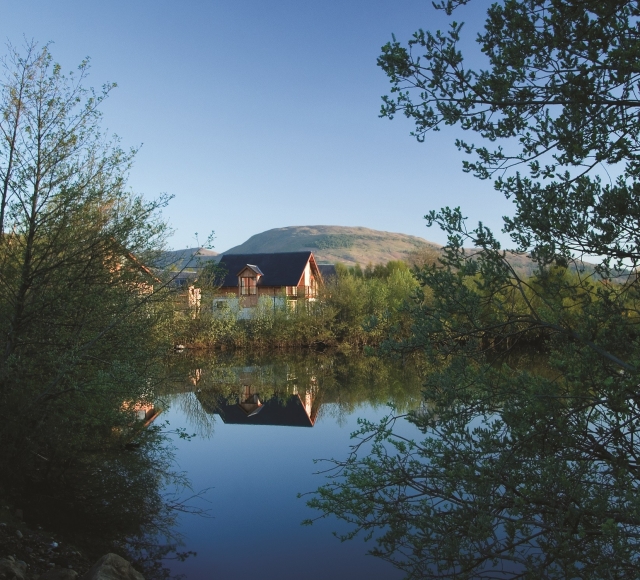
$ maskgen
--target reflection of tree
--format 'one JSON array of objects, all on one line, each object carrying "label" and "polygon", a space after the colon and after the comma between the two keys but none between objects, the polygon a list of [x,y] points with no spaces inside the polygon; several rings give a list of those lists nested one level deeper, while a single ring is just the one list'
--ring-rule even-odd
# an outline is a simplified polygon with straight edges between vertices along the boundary
[{"label": "reflection of tree", "polygon": [[427,407],[411,418],[426,436],[418,443],[394,434],[395,419],[379,425],[365,424],[359,435],[361,439],[348,460],[335,463],[334,480],[319,490],[310,503],[325,514],[333,514],[353,524],[352,536],[359,531],[375,535],[377,544],[373,553],[396,564],[413,578],[520,578],[524,571],[532,578],[636,578],[639,567],[640,509],[637,429],[640,425],[636,390],[620,391],[615,402],[604,392],[578,395],[551,378],[525,376],[519,379],[492,368],[475,369],[462,365],[457,370],[458,385],[485,378],[495,389],[492,395],[480,388],[458,388],[456,399],[437,407]]},{"label": "reflection of tree", "polygon": [[[420,378],[414,366],[403,366],[376,358],[359,356],[351,357],[314,353],[290,353],[249,354],[245,353],[225,355],[208,353],[204,356],[178,356],[173,361],[173,374],[178,377],[177,384],[183,389],[197,389],[197,400],[191,396],[181,403],[196,430],[208,424],[198,401],[211,412],[221,403],[239,404],[245,392],[258,395],[261,401],[277,399],[284,403],[290,396],[299,396],[313,424],[321,416],[335,417],[338,421],[363,403],[379,406],[391,403],[399,410],[415,408],[421,401],[421,387]],[[198,377],[196,386],[193,380],[194,375]]]},{"label": "reflection of tree", "polygon": [[209,438],[213,436],[215,424],[215,420],[213,416],[205,412],[194,393],[185,393],[184,395],[173,399],[180,409],[189,419],[190,426],[198,437]]},{"label": "reflection of tree", "polygon": [[124,450],[95,451],[67,469],[64,475],[65,487],[56,491],[56,502],[51,502],[51,493],[46,485],[31,487],[28,491],[29,502],[25,507],[25,512],[38,514],[40,522],[58,531],[92,558],[96,558],[110,551],[116,551],[132,561],[143,572],[147,580],[157,580],[169,577],[169,571],[163,566],[163,559],[188,556],[177,551],[181,544],[181,537],[175,530],[176,517],[180,512],[205,513],[199,506],[199,493],[193,493],[183,473],[176,472],[170,442],[159,425],[153,425],[139,433]]},{"label": "reflection of tree", "polygon": [[331,404],[327,405],[324,405],[321,410],[322,412],[322,416],[326,416],[332,418],[339,427],[343,427],[346,425],[349,412],[347,411],[345,407],[339,404]]}]

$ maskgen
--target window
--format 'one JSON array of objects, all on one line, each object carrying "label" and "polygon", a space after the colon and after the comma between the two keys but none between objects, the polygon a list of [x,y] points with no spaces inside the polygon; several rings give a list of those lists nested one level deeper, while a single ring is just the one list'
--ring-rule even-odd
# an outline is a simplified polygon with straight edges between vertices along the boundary
[{"label": "window", "polygon": [[286,288],[286,292],[287,296],[297,296],[297,292],[298,288],[295,286],[287,286]]},{"label": "window", "polygon": [[241,285],[241,295],[245,296],[248,295],[256,295],[257,291],[256,286],[256,278],[247,277],[243,277],[240,279]]}]

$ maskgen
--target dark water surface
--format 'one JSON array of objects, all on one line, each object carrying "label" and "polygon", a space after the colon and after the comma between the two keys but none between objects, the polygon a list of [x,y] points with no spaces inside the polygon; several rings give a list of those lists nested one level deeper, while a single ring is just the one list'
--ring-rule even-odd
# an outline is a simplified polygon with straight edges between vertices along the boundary
[{"label": "dark water surface", "polygon": [[[351,433],[358,428],[357,418],[377,420],[392,412],[386,403],[393,403],[400,412],[420,405],[420,378],[410,368],[394,366],[372,358],[299,355],[226,359],[214,358],[180,360],[184,380],[177,393],[169,396],[171,407],[163,416],[172,429],[183,427],[198,435],[190,441],[176,438],[178,468],[185,471],[195,491],[210,488],[206,495],[208,503],[197,504],[210,510],[210,518],[182,513],[177,528],[184,538],[184,549],[197,552],[197,557],[169,564],[173,572],[185,574],[188,579],[323,579],[344,580],[358,578],[393,580],[404,575],[387,563],[365,554],[374,545],[357,538],[343,544],[331,533],[348,531],[344,524],[335,520],[318,520],[311,526],[302,526],[301,521],[318,516],[296,494],[313,491],[327,480],[325,475],[316,473],[326,467],[312,460],[347,456]],[[408,423],[398,428],[417,436]]]}]

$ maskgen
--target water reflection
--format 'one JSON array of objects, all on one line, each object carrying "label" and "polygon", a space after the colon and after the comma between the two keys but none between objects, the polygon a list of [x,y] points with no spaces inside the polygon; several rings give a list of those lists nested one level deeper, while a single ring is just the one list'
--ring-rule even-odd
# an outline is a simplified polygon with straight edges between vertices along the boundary
[{"label": "water reflection", "polygon": [[[198,552],[198,557],[173,566],[173,570],[190,578],[261,579],[295,580],[304,568],[306,580],[366,578],[370,580],[392,580],[401,576],[392,567],[366,556],[366,545],[339,543],[330,532],[342,529],[336,522],[320,522],[311,528],[300,526],[303,520],[314,515],[297,493],[311,491],[325,480],[312,460],[345,453],[360,416],[375,421],[390,412],[389,402],[402,412],[421,405],[421,378],[414,367],[389,364],[373,357],[350,357],[311,353],[293,353],[241,356],[215,354],[199,356],[178,355],[174,358],[175,390],[170,396],[173,405],[166,415],[172,426],[184,427],[207,437],[197,437],[190,442],[178,441],[178,463],[191,480],[195,489],[212,488],[207,497],[213,519],[204,521],[186,516],[182,518],[178,530],[186,536],[186,548]],[[246,545],[251,545],[252,558],[262,564],[254,572],[238,565],[246,556]],[[309,568],[308,557],[310,553],[323,555]],[[237,501],[248,497],[259,497],[261,501]]]},{"label": "water reflection", "polygon": [[261,380],[266,370],[268,376],[277,376],[277,371],[273,368],[251,366],[249,367],[228,367],[229,373],[218,384],[218,389],[199,390],[197,396],[204,410],[210,414],[217,414],[225,424],[259,425],[272,425],[298,427],[312,427],[316,421],[321,402],[316,376],[307,377],[308,383],[299,387],[296,377],[288,373],[285,381],[280,384],[276,383],[275,388],[265,388]]},{"label": "water reflection", "polygon": [[243,395],[237,404],[220,402],[214,407],[210,406],[207,401],[200,401],[205,411],[219,415],[225,424],[266,425],[298,427],[313,427],[317,414],[318,407],[313,407],[310,396],[306,393],[304,402],[297,393],[286,398],[274,397],[265,401],[261,401],[258,394],[253,394],[245,398]]},{"label": "water reflection", "polygon": [[[194,495],[184,474],[175,470],[175,458],[164,426],[150,422],[157,417],[158,410],[140,407],[140,425],[146,424],[146,428],[137,429],[133,438],[131,432],[127,432],[122,440],[128,443],[107,449],[97,449],[65,469],[64,477],[65,487],[56,491],[56,502],[51,502],[51,486],[41,485],[29,487],[29,500],[23,504],[26,513],[38,515],[38,523],[57,531],[69,542],[79,547],[87,558],[94,561],[108,552],[117,552],[133,562],[148,580],[162,580],[168,578],[170,573],[163,560],[168,557],[174,557],[181,544],[180,535],[175,525],[177,514],[186,511],[203,513],[196,502],[185,502],[184,498]],[[66,567],[69,562],[60,558],[56,563]],[[112,434],[119,437],[122,432],[118,431]]]},{"label": "water reflection", "polygon": [[249,356],[211,354],[196,356],[182,355],[173,361],[177,387],[182,391],[194,391],[197,401],[180,399],[180,404],[202,436],[213,434],[214,415],[220,418],[224,424],[312,427],[324,412],[333,415],[339,423],[342,415],[351,413],[359,404],[368,403],[377,406],[392,405],[398,412],[418,408],[422,403],[420,377],[415,367],[410,365],[395,365],[374,357],[349,357],[311,353],[287,353]]},{"label": "water reflection", "polygon": [[434,373],[425,380],[433,399],[431,409],[412,417],[422,436],[408,439],[397,421],[389,420],[363,425],[348,458],[334,460],[335,478],[318,490],[310,503],[322,513],[338,517],[352,525],[343,538],[353,537],[356,531],[378,535],[373,553],[404,571],[409,578],[556,579],[639,578],[640,565],[640,462],[640,405],[637,395],[637,378],[619,374],[614,389],[600,388],[596,381],[587,385],[560,382],[552,372],[531,375],[518,369],[494,366],[472,367],[461,364],[449,368],[449,376]]}]

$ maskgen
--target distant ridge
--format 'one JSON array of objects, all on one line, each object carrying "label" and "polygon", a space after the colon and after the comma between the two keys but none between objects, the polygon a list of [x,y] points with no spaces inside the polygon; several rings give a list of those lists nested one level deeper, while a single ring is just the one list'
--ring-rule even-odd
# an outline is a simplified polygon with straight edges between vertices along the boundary
[{"label": "distant ridge", "polygon": [[332,226],[318,225],[316,226],[294,226],[272,229],[252,236],[247,241],[224,252],[224,254],[261,253],[271,253],[299,251],[312,251],[318,262],[331,263],[342,263],[346,265],[360,265],[385,263],[391,260],[406,260],[412,252],[428,248],[437,248],[441,246],[416,236],[380,231],[362,227]]},{"label": "distant ridge", "polygon": [[[350,266],[357,264],[364,266],[368,264],[385,264],[391,260],[403,260],[411,265],[424,263],[423,258],[433,259],[438,253],[442,246],[419,237],[405,234],[388,232],[359,227],[317,225],[315,226],[292,226],[272,229],[252,236],[244,243],[227,250],[224,254],[274,253],[300,251],[312,251],[318,263],[340,263]],[[537,265],[526,255],[507,252],[507,259],[519,276],[526,277],[533,275]],[[572,268],[579,267],[588,273],[593,273],[594,265],[584,262],[580,262]],[[467,253],[474,254],[479,250],[467,249]]]},{"label": "distant ridge", "polygon": [[185,269],[194,269],[202,266],[207,262],[213,260],[219,260],[220,253],[201,247],[178,250],[171,250],[162,252],[155,264],[156,267],[178,271]]},{"label": "distant ridge", "polygon": [[[375,230],[363,227],[334,226],[318,225],[316,226],[292,226],[272,229],[252,236],[245,242],[220,254],[212,250],[200,247],[168,251],[164,252],[155,263],[156,267],[175,271],[188,270],[197,270],[210,261],[218,261],[223,254],[279,253],[283,252],[312,251],[318,263],[340,263],[350,266],[357,264],[364,266],[368,264],[385,264],[391,260],[403,260],[411,265],[424,263],[421,259],[426,256],[431,259],[439,253],[440,245],[416,236]],[[528,256],[507,251],[507,259],[518,275],[525,277],[531,276],[536,266]],[[580,261],[579,266],[589,273],[593,273],[594,265]],[[473,255],[474,250],[466,249]]]}]

